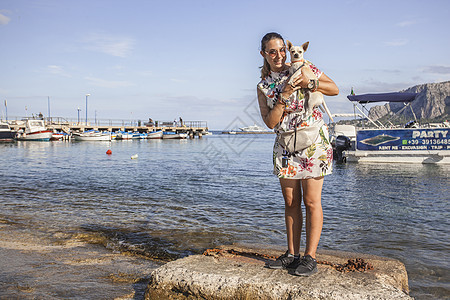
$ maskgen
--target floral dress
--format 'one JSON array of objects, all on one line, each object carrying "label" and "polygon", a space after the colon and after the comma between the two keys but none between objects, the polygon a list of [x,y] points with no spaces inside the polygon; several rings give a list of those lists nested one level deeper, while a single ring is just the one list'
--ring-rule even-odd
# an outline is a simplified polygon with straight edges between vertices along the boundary
[{"label": "floral dress", "polygon": [[[307,115],[304,106],[304,95],[301,89],[290,96],[286,103],[285,111],[279,123],[275,126],[274,130],[277,135],[273,150],[273,154],[274,174],[280,178],[301,179],[314,178],[330,174],[332,173],[332,159],[333,151],[329,139],[328,127],[323,121],[322,112],[316,107],[311,114]],[[279,143],[280,133],[294,129],[296,127],[311,126],[320,126],[319,135],[314,143],[309,147],[301,151],[293,153],[287,152]],[[263,92],[267,99],[267,105],[271,110],[278,100],[278,96],[281,92],[285,84],[289,77],[289,70],[278,72],[272,72],[258,83],[258,88]],[[306,62],[318,78],[322,75],[322,72],[310,62]]]}]

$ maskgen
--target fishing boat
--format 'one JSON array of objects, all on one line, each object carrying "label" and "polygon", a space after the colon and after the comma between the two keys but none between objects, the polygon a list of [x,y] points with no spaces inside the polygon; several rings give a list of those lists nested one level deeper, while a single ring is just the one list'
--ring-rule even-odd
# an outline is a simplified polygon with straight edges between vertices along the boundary
[{"label": "fishing boat", "polygon": [[364,163],[413,163],[450,164],[450,127],[448,123],[444,123],[439,127],[426,124],[421,124],[416,120],[409,122],[401,128],[391,123],[388,127],[380,122],[371,120],[358,106],[378,102],[396,102],[405,104],[404,109],[410,107],[414,117],[415,115],[410,104],[416,97],[417,93],[380,93],[378,94],[370,94],[352,95],[346,96],[367,119],[371,123],[371,127],[363,128],[355,127],[356,137],[353,146],[351,142],[351,137],[344,134],[337,136],[335,142],[335,148],[337,155],[341,157],[341,161]]},{"label": "fishing boat", "polygon": [[8,123],[0,122],[0,141],[13,141],[16,136],[16,132],[12,130],[11,129]]},{"label": "fishing boat", "polygon": [[53,131],[46,128],[44,122],[44,120],[40,120],[30,119],[32,120],[27,120],[25,126],[25,130],[22,129],[18,131],[17,138],[18,140],[37,141],[49,141],[53,135]]},{"label": "fishing boat", "polygon": [[168,132],[163,132],[163,139],[186,139],[188,135],[187,133]]},{"label": "fishing boat", "polygon": [[148,132],[147,135],[147,139],[162,139],[163,137],[163,131],[161,130],[157,130],[159,131]]},{"label": "fishing boat", "polygon": [[133,132],[132,135],[132,139],[144,139],[146,138],[146,134],[144,133],[137,132]]},{"label": "fishing boat", "polygon": [[120,131],[116,134],[116,140],[131,140],[133,138],[133,134],[132,132]]},{"label": "fishing boat", "polygon": [[91,130],[86,132],[74,133],[72,134],[73,138],[77,141],[111,141],[111,133],[107,132],[107,133],[100,132],[100,131]]}]

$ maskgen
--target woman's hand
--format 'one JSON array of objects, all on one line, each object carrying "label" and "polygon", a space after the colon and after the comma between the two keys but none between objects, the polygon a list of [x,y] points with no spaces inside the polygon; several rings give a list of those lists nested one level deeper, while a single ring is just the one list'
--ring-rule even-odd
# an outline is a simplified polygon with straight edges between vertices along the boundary
[{"label": "woman's hand", "polygon": [[[282,97],[285,99],[289,98],[290,95],[296,91],[302,88],[308,88],[309,78],[301,73],[299,76],[295,77],[292,86],[286,83],[286,84],[282,92]],[[319,83],[317,91],[321,92],[325,95],[330,96],[338,95],[339,90],[335,83],[323,72],[319,79]],[[303,66],[302,68],[310,68],[307,66]],[[287,83],[290,79],[288,77]]]},{"label": "woman's hand", "polygon": [[291,94],[292,94],[296,91],[302,88],[307,87],[308,82],[306,81],[304,76],[301,73],[299,76],[295,77],[293,82],[292,85],[288,83],[291,77],[289,77],[286,81],[286,83],[281,93],[282,94],[282,98],[287,99],[289,98]]}]

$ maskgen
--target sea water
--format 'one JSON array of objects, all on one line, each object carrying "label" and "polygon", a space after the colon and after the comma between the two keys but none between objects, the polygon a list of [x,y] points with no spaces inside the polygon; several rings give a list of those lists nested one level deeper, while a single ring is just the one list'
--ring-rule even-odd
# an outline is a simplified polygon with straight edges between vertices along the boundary
[{"label": "sea water", "polygon": [[[220,245],[233,243],[285,245],[285,232],[283,202],[278,180],[272,173],[272,151],[274,135],[229,135],[217,134],[199,139],[177,140],[143,140],[100,142],[28,142],[0,143],[0,222],[48,233],[56,232],[101,236],[106,251],[125,251],[164,262]],[[322,201],[324,213],[324,225],[319,248],[367,253],[398,259],[404,263],[408,272],[411,295],[419,299],[444,298],[449,296],[450,268],[447,257],[449,253],[449,224],[450,166],[411,164],[335,164],[333,174],[325,178]],[[108,149],[113,150],[111,155],[105,154]],[[138,159],[130,159],[137,154]]]}]

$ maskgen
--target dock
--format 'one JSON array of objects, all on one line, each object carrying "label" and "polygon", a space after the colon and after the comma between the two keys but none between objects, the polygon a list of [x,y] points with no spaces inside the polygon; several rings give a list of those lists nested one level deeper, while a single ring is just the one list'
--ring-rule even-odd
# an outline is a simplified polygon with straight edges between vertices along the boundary
[{"label": "dock", "polygon": [[[83,132],[91,130],[95,130],[105,132],[116,132],[120,131],[146,133],[157,131],[181,133],[187,133],[190,138],[201,137],[208,132],[208,128],[207,121],[159,121],[145,122],[141,120],[121,120],[107,119],[109,120],[100,119],[93,122],[72,121],[61,117],[57,117],[55,118],[42,118],[45,122],[46,127],[51,130],[63,132],[69,134],[72,132]],[[8,120],[8,122],[12,130],[17,131],[21,129],[25,129],[26,118],[16,118]]]}]

